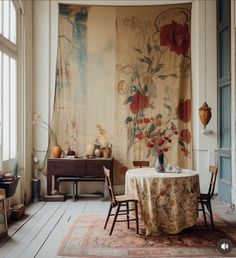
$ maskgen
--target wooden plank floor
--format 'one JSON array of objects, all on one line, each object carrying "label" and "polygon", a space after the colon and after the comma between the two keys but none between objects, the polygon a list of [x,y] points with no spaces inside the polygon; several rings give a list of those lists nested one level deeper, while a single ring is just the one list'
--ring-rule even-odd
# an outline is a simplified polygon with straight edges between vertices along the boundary
[{"label": "wooden plank floor", "polygon": [[[70,199],[64,202],[39,202],[30,204],[26,210],[26,216],[21,220],[13,223],[9,226],[8,237],[0,240],[0,258],[15,258],[19,257],[26,258],[31,258],[35,257],[40,258],[55,258],[61,241],[63,238],[66,232],[76,217],[77,217],[81,214],[87,215],[92,214],[107,214],[110,202],[104,202],[99,198],[81,198],[75,202]],[[217,200],[213,200],[213,210],[222,217],[235,225],[236,221],[235,212],[228,214],[226,213],[227,207],[225,204]]]},{"label": "wooden plank floor", "polygon": [[102,214],[106,215],[109,207],[110,203],[101,201],[101,198],[81,198],[75,202],[70,199],[65,202],[39,202],[30,204],[26,210],[26,215],[24,219],[16,222],[9,226],[8,237],[2,239],[0,243],[0,258],[14,258],[18,257],[27,258],[31,258],[35,257],[39,258],[52,258],[57,257],[56,254],[61,241],[63,238],[65,233],[68,229],[75,218],[80,214]]}]

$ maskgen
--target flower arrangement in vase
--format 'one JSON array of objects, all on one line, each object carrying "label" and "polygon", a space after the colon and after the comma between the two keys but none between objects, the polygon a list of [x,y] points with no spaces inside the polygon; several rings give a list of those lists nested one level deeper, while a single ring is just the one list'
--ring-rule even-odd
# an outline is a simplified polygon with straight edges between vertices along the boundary
[{"label": "flower arrangement in vase", "polygon": [[68,148],[66,155],[73,156],[77,155],[75,154],[77,153],[73,150],[71,148],[76,145],[78,132],[78,128],[75,121],[71,120],[67,122],[65,130],[66,138],[65,144],[69,147]]},{"label": "flower arrangement in vase", "polygon": [[34,116],[33,124],[34,126],[38,126],[43,129],[47,130],[49,134],[49,139],[52,139],[54,143],[54,146],[52,148],[52,153],[55,158],[60,158],[62,153],[62,150],[60,146],[57,142],[57,137],[54,131],[49,123],[45,121],[39,113],[35,113]]},{"label": "flower arrangement in vase", "polygon": [[95,140],[96,144],[99,146],[102,151],[103,156],[106,158],[107,158],[111,157],[112,149],[112,145],[110,143],[109,138],[107,132],[104,128],[100,127],[102,126],[98,124],[96,126],[98,130],[98,132],[97,136]]}]

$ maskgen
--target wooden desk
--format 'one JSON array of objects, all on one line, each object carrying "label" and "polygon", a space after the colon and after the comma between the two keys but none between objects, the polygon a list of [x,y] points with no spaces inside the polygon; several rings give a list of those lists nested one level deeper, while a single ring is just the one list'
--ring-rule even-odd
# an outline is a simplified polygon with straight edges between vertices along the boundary
[{"label": "wooden desk", "polygon": [[52,186],[52,176],[54,176],[54,185],[56,185],[56,178],[59,177],[68,177],[66,176],[78,177],[80,181],[105,181],[103,169],[103,165],[111,171],[111,178],[113,178],[113,159],[111,158],[84,159],[75,159],[57,158],[47,159],[47,194],[51,196]]}]

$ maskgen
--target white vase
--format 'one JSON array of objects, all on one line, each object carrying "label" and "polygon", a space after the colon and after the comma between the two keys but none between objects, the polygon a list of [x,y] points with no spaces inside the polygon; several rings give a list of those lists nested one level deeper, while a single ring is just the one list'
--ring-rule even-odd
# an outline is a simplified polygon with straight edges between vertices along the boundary
[{"label": "white vase", "polygon": [[93,144],[88,144],[87,148],[86,149],[86,154],[90,156],[94,156],[95,145]]},{"label": "white vase", "polygon": [[96,148],[94,152],[96,158],[99,158],[101,155],[101,149],[100,148]]}]

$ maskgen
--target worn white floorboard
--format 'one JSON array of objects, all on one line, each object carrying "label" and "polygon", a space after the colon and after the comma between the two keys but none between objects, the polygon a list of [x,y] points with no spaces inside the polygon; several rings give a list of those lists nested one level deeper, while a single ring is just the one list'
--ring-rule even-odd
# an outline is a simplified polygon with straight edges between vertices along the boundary
[{"label": "worn white floorboard", "polygon": [[34,238],[29,241],[28,244],[25,249],[20,255],[19,257],[26,258],[30,258],[34,257],[44,244],[47,240],[51,233],[58,225],[58,224],[64,215],[69,206],[69,204],[67,203],[63,203],[48,220],[44,225],[37,233]]},{"label": "worn white floorboard", "polygon": [[75,202],[73,202],[69,200],[65,203],[69,203],[69,207],[58,222],[58,223],[54,229],[48,237],[47,241],[46,241],[38,252],[35,257],[40,258],[51,257],[49,258],[55,257],[61,241],[63,238],[66,232],[69,228],[70,226],[73,222],[79,215],[84,213],[85,206],[87,205],[87,200],[85,201],[81,201],[79,200]]},{"label": "worn white floorboard", "polygon": [[[31,204],[27,207],[27,215],[23,218],[20,220],[14,222],[7,226],[9,227],[8,232],[8,236],[3,239],[1,239],[0,245],[0,249],[8,240],[8,239],[12,237],[16,232],[18,230],[26,224],[31,218],[33,216],[47,203],[44,202],[39,202]],[[1,256],[1,252],[0,254]]]},{"label": "worn white floorboard", "polygon": [[100,199],[93,199],[93,201],[88,201],[84,211],[84,213],[89,215],[92,214],[103,215],[107,214],[109,208],[110,202],[103,202],[102,199],[98,198]]},{"label": "worn white floorboard", "polygon": [[29,221],[25,224],[17,231],[15,233],[7,242],[7,243],[2,246],[0,252],[0,257],[8,258],[19,257],[20,257],[21,253],[25,250],[31,241],[36,237],[38,233],[45,225],[50,218],[55,214],[57,210],[63,203],[59,202],[55,202],[53,203],[46,203],[35,215],[31,217]]}]

